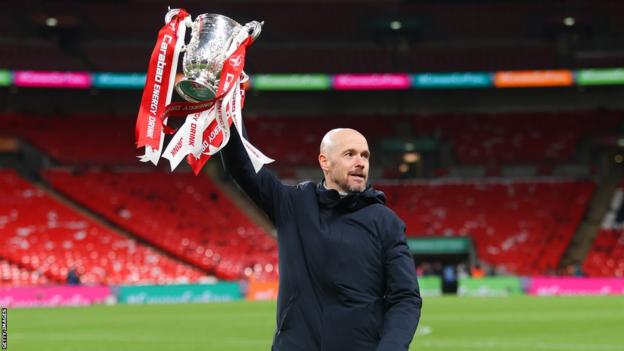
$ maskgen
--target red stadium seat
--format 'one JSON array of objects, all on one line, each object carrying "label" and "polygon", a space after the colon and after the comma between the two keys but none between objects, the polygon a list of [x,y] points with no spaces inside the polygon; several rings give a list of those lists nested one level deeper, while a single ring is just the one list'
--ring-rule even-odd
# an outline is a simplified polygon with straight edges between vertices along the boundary
[{"label": "red stadium seat", "polygon": [[32,283],[38,283],[47,281],[64,282],[69,269],[75,268],[81,277],[82,282],[89,284],[158,283],[191,282],[197,281],[205,275],[202,271],[180,263],[161,253],[138,242],[134,239],[123,236],[83,216],[68,206],[59,202],[48,195],[42,190],[21,179],[14,171],[0,170],[0,191],[3,195],[0,201],[0,228],[3,234],[0,238],[0,256],[12,263],[33,271],[40,272],[44,277]]},{"label": "red stadium seat", "polygon": [[[394,115],[390,116],[302,116],[295,118],[288,116],[247,116],[245,121],[251,139],[264,153],[280,161],[275,166],[287,173],[298,167],[318,167],[317,158],[319,143],[324,133],[333,128],[344,127],[354,128],[362,132],[373,147],[380,139],[396,137],[398,129],[403,129],[411,124],[411,130],[402,131],[419,136],[438,138],[441,142],[451,144],[456,159],[461,164],[487,166],[487,175],[497,175],[500,171],[499,166],[507,164],[535,164],[543,176],[552,173],[552,162],[566,162],[571,160],[576,153],[579,142],[585,138],[604,135],[616,129],[622,121],[621,113],[606,111],[584,111],[580,112],[542,113],[517,113],[490,115],[449,115],[443,114],[427,116]],[[134,119],[130,116],[41,116],[0,115],[0,122],[5,126],[0,133],[25,139],[58,161],[67,164],[124,165],[137,165],[136,156],[142,152],[134,148]]]},{"label": "red stadium seat", "polygon": [[49,281],[45,275],[37,271],[23,268],[6,260],[0,259],[0,287],[7,286],[26,286],[47,284]]},{"label": "red stadium seat", "polygon": [[[583,264],[583,271],[587,274],[593,276],[609,276],[624,277],[624,227],[621,223],[613,225],[610,223],[604,223],[604,225],[600,230]],[[617,191],[620,192],[624,191],[624,180]]]},{"label": "red stadium seat", "polygon": [[[88,208],[102,215],[148,242],[191,264],[216,274],[219,278],[228,279],[244,278],[256,266],[277,265],[277,253],[276,242],[259,227],[250,221],[208,178],[185,173],[168,174],[164,173],[144,173],[132,172],[118,173],[93,171],[76,174],[60,171],[46,172],[46,178],[57,188]],[[255,273],[260,277],[266,275],[273,276],[277,273],[264,270]]]},{"label": "red stadium seat", "polygon": [[579,224],[595,186],[592,182],[563,181],[541,182],[517,182],[499,182],[411,184],[377,184],[378,188],[386,193],[390,205],[406,223],[408,236],[450,235],[457,236],[468,236],[473,239],[479,259],[490,264],[505,267],[508,272],[519,274],[543,274],[556,268],[576,229]]}]

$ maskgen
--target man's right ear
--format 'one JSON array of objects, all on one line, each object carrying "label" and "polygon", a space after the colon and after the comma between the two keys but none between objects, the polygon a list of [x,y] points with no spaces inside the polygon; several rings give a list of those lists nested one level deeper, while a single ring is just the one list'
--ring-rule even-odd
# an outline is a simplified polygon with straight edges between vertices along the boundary
[{"label": "man's right ear", "polygon": [[327,171],[329,170],[328,159],[326,155],[322,153],[318,155],[318,158],[320,167],[323,171]]}]

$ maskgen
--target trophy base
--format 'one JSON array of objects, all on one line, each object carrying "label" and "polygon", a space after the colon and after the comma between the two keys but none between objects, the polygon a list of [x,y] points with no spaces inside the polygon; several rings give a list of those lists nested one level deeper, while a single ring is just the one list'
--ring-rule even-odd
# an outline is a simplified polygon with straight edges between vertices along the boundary
[{"label": "trophy base", "polygon": [[212,99],[216,97],[216,92],[211,86],[200,83],[194,80],[184,79],[176,84],[175,88],[179,95],[184,99],[191,102],[199,102],[208,100]]}]

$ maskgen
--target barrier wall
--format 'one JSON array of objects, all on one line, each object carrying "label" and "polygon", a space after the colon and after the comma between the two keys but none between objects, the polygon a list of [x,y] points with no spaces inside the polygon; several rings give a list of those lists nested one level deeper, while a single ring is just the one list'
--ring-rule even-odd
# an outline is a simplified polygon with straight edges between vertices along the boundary
[{"label": "barrier wall", "polygon": [[127,304],[147,304],[170,303],[187,303],[210,302],[222,302],[242,299],[241,286],[236,282],[220,282],[213,284],[191,284],[169,285],[119,286],[117,293],[117,302]]},{"label": "barrier wall", "polygon": [[276,300],[278,295],[278,285],[279,285],[277,280],[273,281],[259,281],[251,280],[249,283],[247,288],[246,299],[255,301],[260,300]]},{"label": "barrier wall", "polygon": [[52,286],[50,287],[26,287],[0,288],[0,306],[5,307],[39,307],[76,306],[89,305],[99,303],[104,303],[111,295],[111,288],[104,286]]},{"label": "barrier wall", "polygon": [[521,278],[510,276],[506,276],[502,277],[487,277],[475,279],[471,278],[466,278],[460,279],[457,294],[461,296],[502,296],[519,295],[523,293],[522,282]]},{"label": "barrier wall", "polygon": [[[278,281],[250,281],[248,285],[246,296],[246,300],[273,300],[277,299],[278,287]],[[429,276],[427,277],[422,277],[418,278],[420,290],[422,296],[442,296],[441,281],[440,277],[434,276]]]},{"label": "barrier wall", "polygon": [[534,277],[529,280],[528,294],[538,296],[559,296],[582,295],[620,295],[624,294],[624,278],[594,278],[572,277]]},{"label": "barrier wall", "polygon": [[[65,286],[0,288],[0,307],[34,307],[79,306],[104,303],[108,301],[124,304],[199,303],[234,301],[245,298],[249,300],[273,300],[277,299],[278,281],[266,282],[250,281],[246,287],[236,282],[221,282],[210,284],[155,285],[110,287],[100,286]],[[624,295],[624,278],[549,277],[541,277],[523,278],[510,276],[506,277],[463,278],[459,280],[458,296],[506,296],[526,294],[536,296],[603,295]],[[439,276],[419,277],[419,283],[422,297],[442,296],[442,282]]]},{"label": "barrier wall", "polygon": [[426,277],[419,277],[418,279],[421,296],[438,296],[442,295],[442,287],[441,278],[437,276],[428,276]]},{"label": "barrier wall", "polygon": [[[249,300],[274,300],[277,298],[278,288],[278,281],[250,281],[247,288],[246,299]],[[440,277],[434,276],[429,276],[427,277],[422,277],[418,278],[420,290],[422,296],[440,296],[442,293]]]}]

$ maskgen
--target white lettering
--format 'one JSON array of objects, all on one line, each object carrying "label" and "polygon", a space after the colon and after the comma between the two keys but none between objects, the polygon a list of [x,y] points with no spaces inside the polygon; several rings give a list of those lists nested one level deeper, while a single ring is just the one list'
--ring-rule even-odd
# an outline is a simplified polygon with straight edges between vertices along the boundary
[{"label": "white lettering", "polygon": [[211,143],[218,136],[221,131],[221,128],[218,124],[217,127],[211,131],[208,142]]},{"label": "white lettering", "polygon": [[152,138],[154,137],[154,131],[156,122],[156,118],[155,117],[150,115],[148,118],[148,124],[147,133],[147,137]]},{"label": "white lettering", "polygon": [[165,35],[159,49],[160,52],[158,56],[156,74],[154,78],[157,83],[162,83],[162,78],[164,69],[167,64],[165,61],[167,52],[169,45],[173,39],[170,35]]},{"label": "white lettering", "polygon": [[158,84],[154,84],[150,106],[150,112],[153,116],[157,114],[158,105],[160,96],[160,85]]}]

